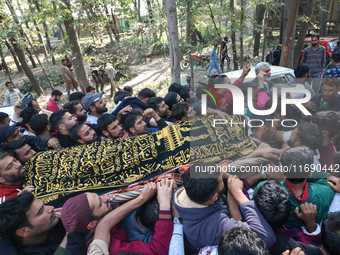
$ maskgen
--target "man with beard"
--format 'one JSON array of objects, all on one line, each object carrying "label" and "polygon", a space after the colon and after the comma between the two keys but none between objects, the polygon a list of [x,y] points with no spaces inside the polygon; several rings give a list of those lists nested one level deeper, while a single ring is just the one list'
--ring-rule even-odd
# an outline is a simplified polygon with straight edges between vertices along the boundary
[{"label": "man with beard", "polygon": [[[301,62],[303,65],[303,63],[308,64],[311,68],[311,72],[310,77],[313,78],[320,78],[322,72],[325,67],[326,63],[326,49],[322,46],[319,43],[319,35],[312,35],[311,38],[311,46],[307,47],[304,51]],[[314,79],[313,82],[313,88],[315,92],[317,92],[319,88],[320,79]]]},{"label": "man with beard", "polygon": [[[195,250],[207,246],[217,245],[223,232],[231,228],[239,226],[244,226],[250,229],[259,235],[269,247],[275,243],[275,237],[272,229],[254,203],[254,201],[250,201],[242,192],[243,186],[243,182],[235,178],[229,177],[228,182],[228,190],[225,195],[225,189],[222,174],[218,169],[216,163],[204,163],[200,162],[190,166],[190,170],[185,173],[184,178],[184,186],[176,190],[173,197],[174,204],[179,214],[183,218],[184,233],[187,239],[190,249]],[[245,221],[242,221],[242,215]]]},{"label": "man with beard", "polygon": [[[161,118],[166,119],[169,115],[169,106],[167,105],[162,97],[154,97],[150,99],[149,99],[146,104],[146,109],[150,108],[154,110]],[[180,97],[177,93],[177,95],[180,100]]]},{"label": "man with beard", "polygon": [[83,104],[84,108],[87,112],[87,117],[86,121],[89,121],[90,124],[97,124],[97,120],[102,114],[107,113],[108,110],[106,106],[106,102],[102,99],[103,93],[104,92],[101,92],[97,94],[87,94],[83,99]]},{"label": "man with beard", "polygon": [[8,143],[6,145],[3,149],[5,151],[9,153],[17,159],[23,165],[36,154],[36,151],[31,148],[29,144],[27,144],[25,140],[21,139],[19,140],[15,140]]},{"label": "man with beard", "polygon": [[[256,76],[258,76],[262,70],[264,72],[263,79],[264,80],[263,84],[265,89],[267,93],[268,94],[269,94],[271,87],[269,83],[271,78],[271,69],[270,65],[266,62],[260,62],[255,66],[255,70]],[[252,81],[252,82],[257,84],[258,82],[258,81],[257,77]]]},{"label": "man with beard", "polygon": [[79,123],[72,128],[70,132],[70,138],[75,142],[82,145],[89,144],[94,142],[97,140],[98,136],[94,129],[93,129],[89,126],[88,125],[83,123]]},{"label": "man with beard", "polygon": [[72,116],[77,118],[78,122],[84,122],[86,119],[87,118],[86,111],[80,102],[76,100],[68,102],[67,103],[63,105],[63,109],[66,109]]},{"label": "man with beard", "polygon": [[[97,128],[103,136],[104,136],[108,139],[115,140],[119,139],[119,140],[127,138],[129,133],[123,131],[123,129],[118,119],[114,115],[110,114],[105,114],[98,118],[97,127]],[[128,134],[127,135],[123,135],[126,134]]]},{"label": "man with beard", "polygon": [[[22,187],[22,183],[27,172],[26,173],[25,169],[19,161],[7,152],[0,151],[0,205],[9,199],[9,198],[14,197],[21,191]],[[32,190],[34,186],[29,186],[24,189],[27,190]]]},{"label": "man with beard", "polygon": [[294,70],[295,78],[295,79],[291,81],[288,85],[288,86],[293,87],[300,84],[304,86],[304,88],[308,90],[310,92],[312,97],[315,96],[315,92],[314,91],[311,87],[306,81],[310,76],[311,70],[310,66],[307,64],[300,64],[296,66]]},{"label": "man with beard", "polygon": [[71,129],[77,124],[77,118],[71,115],[66,109],[61,109],[63,110],[58,110],[53,113],[50,118],[50,124],[53,129],[58,131],[57,133],[57,137],[60,143],[61,147],[65,148],[66,147],[70,147],[75,145],[76,143],[71,139],[70,134]]},{"label": "man with beard", "polygon": [[257,115],[253,114],[251,118],[251,121],[249,121],[252,134],[249,136],[251,136],[258,139],[262,142],[267,143],[269,144],[273,139],[277,130],[278,122],[279,121],[272,121],[270,120],[277,119],[274,115]]},{"label": "man with beard", "polygon": [[331,78],[327,78],[323,79],[323,84],[321,94],[315,96],[311,98],[310,102],[312,102],[316,105],[314,109],[309,109],[309,112],[312,114],[319,111],[332,110],[338,112],[340,111],[340,96],[338,95],[340,82],[337,78],[333,77]]},{"label": "man with beard", "polygon": [[[123,114],[122,121],[121,121],[125,130],[129,132],[129,136],[136,136],[154,132],[158,131],[163,128],[167,126],[166,122],[152,109],[150,108],[144,111],[143,115],[140,112],[134,111],[129,112],[124,115]],[[155,119],[158,126],[158,128],[148,128],[146,123],[143,119],[143,116],[152,117]]]}]

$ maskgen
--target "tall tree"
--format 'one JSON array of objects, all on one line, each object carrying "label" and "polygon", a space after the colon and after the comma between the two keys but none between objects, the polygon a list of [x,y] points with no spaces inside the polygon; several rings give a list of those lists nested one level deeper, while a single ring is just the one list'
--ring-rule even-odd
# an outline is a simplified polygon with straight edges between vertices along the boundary
[{"label": "tall tree", "polygon": [[12,82],[12,81],[9,70],[8,71],[8,66],[5,60],[5,57],[2,50],[2,46],[0,43],[0,54],[1,62],[6,71],[6,73],[8,76],[10,81]]},{"label": "tall tree", "polygon": [[168,32],[168,37],[170,56],[170,62],[172,81],[174,83],[180,83],[180,56],[179,43],[178,32],[177,13],[177,9],[175,0],[166,0],[165,3],[166,14],[167,18]]},{"label": "tall tree", "polygon": [[240,26],[240,60],[241,60],[240,64],[241,68],[243,66],[244,56],[244,47],[243,43],[244,27],[244,7],[246,6],[245,4],[245,0],[241,0],[241,9]]},{"label": "tall tree", "polygon": [[[52,64],[54,65],[56,64],[55,59],[53,53],[53,49],[52,49],[50,40],[49,35],[48,28],[45,20],[42,21],[45,33],[46,40],[48,48],[49,54],[51,54],[52,58]],[[38,0],[34,0],[36,7],[38,12],[41,13],[41,12],[40,3],[39,5]]]},{"label": "tall tree", "polygon": [[262,28],[262,24],[264,17],[265,9],[265,5],[263,4],[258,4],[257,6],[256,4],[255,18],[256,22],[256,26],[254,26],[253,36],[254,38],[254,42],[253,57],[258,56],[260,47],[260,41]]},{"label": "tall tree", "polygon": [[300,26],[300,30],[298,38],[297,43],[294,48],[294,59],[293,66],[296,66],[298,63],[301,53],[302,49],[303,51],[303,46],[307,30],[310,23],[310,18],[312,15],[314,11],[315,5],[316,0],[308,0],[308,3],[306,0],[307,7],[304,11],[304,17],[301,21]]},{"label": "tall tree", "polygon": [[[59,21],[58,19],[57,21],[57,25],[62,37],[62,38],[67,46],[68,44],[69,46],[68,39],[66,37],[65,32],[62,26],[62,25]],[[56,5],[55,0],[52,0],[52,3],[54,11],[57,12],[57,8]]]},{"label": "tall tree", "polygon": [[324,36],[323,37],[327,35],[327,25],[328,7],[328,0],[320,0],[320,36]]},{"label": "tall tree", "polygon": [[[236,39],[235,28],[233,22],[231,22],[231,34],[232,48],[233,54],[234,70],[237,70],[238,68],[237,52],[236,47]],[[234,4],[234,0],[230,0],[230,8],[233,13],[235,11]]]},{"label": "tall tree", "polygon": [[5,44],[13,59],[16,65],[18,72],[22,72],[23,70],[18,60],[14,50],[7,40],[5,40]]},{"label": "tall tree", "polygon": [[85,88],[89,86],[90,85],[87,76],[86,70],[84,66],[84,63],[82,51],[79,43],[78,36],[75,29],[70,0],[62,0],[65,5],[67,10],[64,14],[64,23],[66,31],[69,41],[72,53],[75,58],[74,61],[75,72],[79,83],[83,92],[84,94],[85,92]]}]

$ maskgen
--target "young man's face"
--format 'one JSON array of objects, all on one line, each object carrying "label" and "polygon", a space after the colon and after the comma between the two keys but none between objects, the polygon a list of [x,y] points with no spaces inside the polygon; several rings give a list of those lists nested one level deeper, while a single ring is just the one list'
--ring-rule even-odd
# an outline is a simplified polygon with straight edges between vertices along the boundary
[{"label": "young man's face", "polygon": [[63,65],[67,65],[67,60],[65,60],[63,61],[62,62]]},{"label": "young man's face", "polygon": [[18,129],[17,127],[13,135],[7,138],[7,142],[9,142],[15,140],[19,140],[25,137],[24,136],[19,130],[19,127]]},{"label": "young man's face", "polygon": [[3,120],[3,123],[0,123],[0,126],[5,125],[9,126],[10,124],[10,119],[11,118],[7,117]]},{"label": "young man's face", "polygon": [[195,112],[191,106],[190,106],[188,110],[186,112],[186,118],[188,119],[197,117],[196,116],[196,110]]},{"label": "young man's face", "polygon": [[32,100],[32,108],[36,109],[36,111],[37,109],[39,113],[41,110],[40,106],[38,102],[34,100],[33,102]]},{"label": "young man's face", "polygon": [[106,102],[102,99],[99,100],[94,103],[94,106],[96,110],[95,110],[97,114],[103,114],[103,113],[108,111],[107,107],[106,106]]},{"label": "young man's face", "polygon": [[13,84],[12,83],[8,83],[7,86],[7,88],[10,89],[8,90],[12,92],[13,90]]},{"label": "young man's face", "polygon": [[297,128],[293,130],[289,139],[287,142],[288,145],[292,148],[297,146],[300,145],[296,143],[299,142],[298,134],[299,132],[298,128]]},{"label": "young man's face", "polygon": [[20,161],[23,163],[27,161],[33,157],[36,153],[30,146],[31,145],[26,144],[20,148],[15,150],[15,151],[18,155]]},{"label": "young man's face", "polygon": [[83,121],[87,118],[86,113],[86,111],[81,104],[77,104],[76,106],[75,104],[76,112],[77,113],[75,113],[77,117],[78,121]]},{"label": "young man's face", "polygon": [[147,128],[147,124],[144,121],[142,116],[138,116],[135,122],[135,124],[133,128],[130,128],[131,133],[136,136],[138,135],[147,134],[148,132]]},{"label": "young man's face", "polygon": [[104,130],[103,133],[106,137],[113,139],[116,139],[123,136],[123,129],[120,124],[118,120],[116,120],[111,123],[111,124],[107,126],[107,130]]},{"label": "young man's face", "polygon": [[[168,116],[168,107],[169,109],[168,104],[167,106],[163,100],[162,102],[158,104],[158,107],[157,112],[160,117],[163,118]],[[180,98],[179,94],[178,97]]]},{"label": "young man's face", "polygon": [[68,112],[66,112],[63,117],[63,123],[64,121],[63,125],[64,125],[66,130],[70,131],[72,128],[73,127],[77,124],[77,118],[73,116]]},{"label": "young man's face", "polygon": [[314,47],[318,45],[319,41],[320,40],[316,37],[312,37],[311,40],[312,47],[313,45]]},{"label": "young man's face", "polygon": [[108,200],[108,197],[104,195],[105,196],[100,196],[97,194],[88,192],[84,194],[86,194],[89,204],[90,208],[93,209],[92,212],[92,216],[96,217],[97,218],[101,218],[107,214],[115,208],[110,207],[112,206],[111,205]]},{"label": "young man's face", "polygon": [[96,141],[96,140],[98,136],[94,130],[90,127],[85,124],[84,124],[77,133],[80,138],[79,140],[78,138],[78,142],[82,144],[89,144]]},{"label": "young man's face", "polygon": [[29,228],[31,232],[31,236],[33,237],[45,233],[53,228],[59,222],[59,218],[55,215],[54,211],[54,207],[52,206],[45,205],[43,201],[39,199],[34,199],[34,200],[30,208],[26,213],[28,220],[33,227],[34,228]]},{"label": "young man's face", "polygon": [[19,161],[12,156],[8,155],[0,161],[0,175],[1,173],[0,179],[0,183],[7,184],[12,184],[21,183],[24,179],[26,173],[24,168]]},{"label": "young man's face", "polygon": [[335,86],[323,85],[321,94],[321,98],[326,102],[328,102],[335,98],[338,92],[338,88]]}]

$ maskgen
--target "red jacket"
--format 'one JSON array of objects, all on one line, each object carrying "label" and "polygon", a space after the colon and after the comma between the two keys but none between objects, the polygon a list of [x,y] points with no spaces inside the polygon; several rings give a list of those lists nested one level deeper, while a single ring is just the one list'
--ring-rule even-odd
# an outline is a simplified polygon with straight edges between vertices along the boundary
[{"label": "red jacket", "polygon": [[140,241],[133,241],[129,243],[127,241],[127,237],[125,228],[118,224],[111,229],[111,241],[109,247],[109,251],[110,255],[116,255],[120,253],[130,252],[133,253],[141,253],[145,255],[163,255],[168,254],[171,239],[173,230],[173,224],[172,220],[167,220],[161,219],[156,222],[155,227],[155,232],[151,243],[144,243]]},{"label": "red jacket", "polygon": [[62,109],[58,102],[55,101],[50,98],[47,105],[47,110],[53,112],[57,110]]},{"label": "red jacket", "polygon": [[17,195],[19,192],[18,188],[19,189],[22,190],[22,185],[15,186],[9,185],[0,184],[0,204],[1,204],[11,198],[17,196]]}]

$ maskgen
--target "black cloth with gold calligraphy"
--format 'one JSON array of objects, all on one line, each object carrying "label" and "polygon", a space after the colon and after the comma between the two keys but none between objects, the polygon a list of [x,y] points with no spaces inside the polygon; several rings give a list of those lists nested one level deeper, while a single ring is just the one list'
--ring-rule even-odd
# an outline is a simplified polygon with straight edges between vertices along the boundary
[{"label": "black cloth with gold calligraphy", "polygon": [[242,122],[244,118],[240,116],[205,116],[188,121],[176,123],[153,133],[129,138],[122,141],[115,141],[97,142],[87,145],[77,146],[56,151],[53,150],[39,153],[26,163],[25,167],[28,172],[23,186],[32,185],[36,187],[32,194],[41,199],[46,203],[80,192],[97,190],[107,188],[118,189],[144,179],[148,179],[175,167],[200,161],[213,161],[218,162],[224,159],[234,159],[248,154],[256,148],[256,144],[246,136],[245,128],[240,125],[233,126],[227,125],[214,125],[214,119],[222,119],[235,122]]}]

